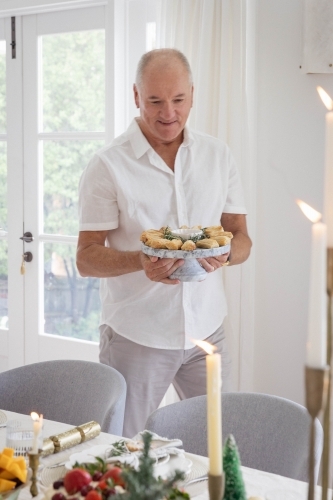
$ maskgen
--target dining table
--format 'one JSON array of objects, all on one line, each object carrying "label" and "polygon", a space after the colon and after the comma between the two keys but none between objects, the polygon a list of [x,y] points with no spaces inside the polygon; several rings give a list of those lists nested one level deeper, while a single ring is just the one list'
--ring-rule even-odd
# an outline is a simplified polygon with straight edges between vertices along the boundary
[{"label": "dining table", "polygon": [[[257,470],[242,466],[241,468],[245,486],[247,498],[255,497],[264,500],[307,500],[308,485],[304,482],[263,471]],[[38,487],[39,493],[35,500],[42,500],[46,490],[55,480],[66,473],[65,463],[72,454],[87,450],[97,445],[108,445],[120,440],[120,436],[101,432],[97,437],[68,449],[41,458],[38,473]],[[186,482],[208,473],[209,462],[207,457],[186,453],[186,457],[192,462],[192,468],[185,480],[183,488],[189,493],[191,499],[200,500],[209,500],[208,487],[208,481],[204,480],[186,485]],[[74,425],[43,419],[43,439],[72,429]],[[31,422],[31,415],[25,415],[5,410],[1,410],[7,417],[7,422],[11,420],[18,420],[22,422]],[[32,500],[29,483],[20,491],[19,500]],[[6,424],[0,427],[0,452],[6,445]],[[316,485],[315,500],[321,500],[321,487]]]}]

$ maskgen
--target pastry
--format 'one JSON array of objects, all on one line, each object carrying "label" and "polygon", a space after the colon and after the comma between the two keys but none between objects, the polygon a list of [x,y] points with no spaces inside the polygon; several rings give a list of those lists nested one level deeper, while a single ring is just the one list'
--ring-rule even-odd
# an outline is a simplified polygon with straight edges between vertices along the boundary
[{"label": "pastry", "polygon": [[211,239],[205,238],[207,239],[203,239],[196,242],[196,247],[199,248],[208,249],[220,247],[217,241],[213,239]]},{"label": "pastry", "polygon": [[156,237],[161,238],[163,238],[164,234],[164,232],[157,230],[151,229],[143,232],[140,237],[140,241],[145,242],[149,239],[156,238]]},{"label": "pastry", "polygon": [[192,240],[188,240],[181,246],[181,250],[188,251],[192,251],[196,249],[196,245]]},{"label": "pastry", "polygon": [[231,239],[233,238],[233,234],[230,232],[224,231],[222,235],[225,236],[229,237]]},{"label": "pastry", "polygon": [[223,235],[224,236],[217,236],[213,239],[220,245],[218,246],[224,246],[230,244],[231,240],[231,238]]},{"label": "pastry", "polygon": [[167,243],[165,243],[167,248],[170,250],[178,250],[182,247],[183,243],[182,240],[178,239],[174,239],[172,240],[164,240],[169,242]]},{"label": "pastry", "polygon": [[224,231],[223,227],[221,225],[217,225],[215,226],[210,226],[206,228],[205,227],[205,232],[216,231]]},{"label": "pastry", "polygon": [[159,249],[167,249],[166,243],[167,244],[171,241],[163,238],[151,238],[153,239],[148,239],[145,244],[150,247],[152,248]]}]

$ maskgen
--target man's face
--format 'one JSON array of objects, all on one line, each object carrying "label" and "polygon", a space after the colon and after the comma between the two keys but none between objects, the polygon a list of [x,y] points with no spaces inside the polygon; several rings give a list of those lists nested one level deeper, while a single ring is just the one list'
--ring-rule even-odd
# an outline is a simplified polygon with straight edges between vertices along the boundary
[{"label": "man's face", "polygon": [[185,126],[193,101],[193,87],[189,81],[189,76],[186,70],[178,60],[173,59],[166,64],[162,64],[161,61],[153,61],[148,64],[143,74],[140,89],[134,85],[134,93],[136,105],[140,108],[140,128],[151,144],[158,143],[169,143],[179,138]]}]

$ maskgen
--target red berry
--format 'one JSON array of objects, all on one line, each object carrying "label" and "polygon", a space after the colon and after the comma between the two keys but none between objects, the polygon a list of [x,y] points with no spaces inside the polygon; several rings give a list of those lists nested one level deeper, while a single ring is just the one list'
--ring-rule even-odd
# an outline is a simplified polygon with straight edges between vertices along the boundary
[{"label": "red berry", "polygon": [[116,492],[115,488],[111,488],[107,489],[104,493],[105,497],[108,498],[108,497],[113,495],[117,493]]},{"label": "red berry", "polygon": [[102,478],[103,474],[101,471],[96,471],[93,475],[92,477],[93,481],[98,481]]},{"label": "red berry", "polygon": [[98,483],[98,488],[102,490],[106,489],[108,486],[105,480],[103,480]]},{"label": "red berry", "polygon": [[115,485],[119,485],[123,487],[125,487],[125,483],[122,477],[121,478],[122,470],[120,467],[115,466],[110,469],[103,475],[102,480],[112,479],[113,480]]},{"label": "red berry", "polygon": [[61,488],[64,484],[64,481],[62,480],[58,480],[53,483],[53,488],[56,490],[60,489],[60,486]]},{"label": "red berry", "polygon": [[95,490],[92,490],[89,492],[88,493],[86,497],[86,500],[102,500],[102,495]]},{"label": "red berry", "polygon": [[67,472],[64,478],[64,485],[67,492],[71,495],[76,493],[80,491],[84,486],[89,484],[92,479],[90,474],[85,470],[76,468]]},{"label": "red berry", "polygon": [[60,493],[57,493],[52,496],[52,500],[66,500],[66,498],[64,494]]},{"label": "red berry", "polygon": [[89,484],[84,486],[83,486],[80,491],[80,492],[82,496],[86,496],[88,492],[92,490],[93,488],[94,487]]}]

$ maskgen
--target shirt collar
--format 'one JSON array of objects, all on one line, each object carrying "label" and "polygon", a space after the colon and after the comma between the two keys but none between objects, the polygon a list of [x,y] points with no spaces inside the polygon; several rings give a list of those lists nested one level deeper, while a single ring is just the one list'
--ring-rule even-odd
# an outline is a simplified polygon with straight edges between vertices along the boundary
[{"label": "shirt collar", "polygon": [[193,144],[194,138],[193,134],[190,128],[189,128],[187,124],[184,129],[184,139],[182,145],[184,147],[190,146]]},{"label": "shirt collar", "polygon": [[[144,135],[141,130],[138,124],[136,119],[134,118],[128,129],[128,133],[130,142],[135,155],[137,159],[143,156],[149,149],[153,149]],[[193,143],[194,137],[193,139],[193,134],[187,125],[186,125],[184,129],[184,138],[183,142],[181,146],[184,147],[189,146]]]}]

